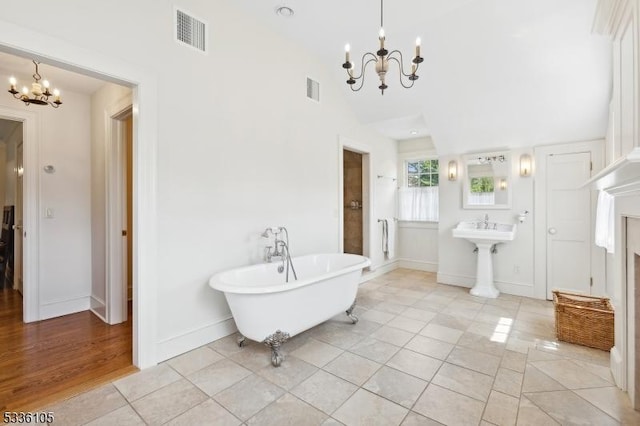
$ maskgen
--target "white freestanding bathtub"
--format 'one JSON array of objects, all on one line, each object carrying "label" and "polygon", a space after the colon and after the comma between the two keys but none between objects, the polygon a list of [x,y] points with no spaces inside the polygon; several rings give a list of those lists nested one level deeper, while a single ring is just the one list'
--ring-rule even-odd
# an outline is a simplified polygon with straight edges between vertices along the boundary
[{"label": "white freestanding bathtub", "polygon": [[[282,359],[279,352],[280,345],[290,338],[325,321],[341,312],[346,312],[355,324],[358,320],[352,313],[362,269],[370,265],[370,260],[362,256],[350,254],[318,254],[292,258],[292,262],[297,272],[297,280],[285,283],[285,274],[277,272],[280,262],[259,264],[235,269],[219,273],[210,278],[209,285],[214,289],[224,293],[239,331],[242,335],[254,341],[263,342],[272,348],[272,363],[278,367]],[[240,338],[238,342],[241,346],[244,339]]]}]

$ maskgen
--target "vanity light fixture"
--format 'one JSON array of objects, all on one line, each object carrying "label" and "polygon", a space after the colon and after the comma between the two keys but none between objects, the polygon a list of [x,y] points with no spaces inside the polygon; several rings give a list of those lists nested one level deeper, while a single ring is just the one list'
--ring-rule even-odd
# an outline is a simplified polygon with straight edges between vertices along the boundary
[{"label": "vanity light fixture", "polygon": [[524,177],[528,177],[531,176],[532,160],[530,155],[525,153],[520,156],[520,176]]},{"label": "vanity light fixture", "polygon": [[506,159],[505,155],[496,155],[494,156],[483,156],[485,157],[479,156],[477,159],[480,164],[490,164],[494,162],[504,162]]},{"label": "vanity light fixture", "polygon": [[[345,45],[345,61],[342,66],[346,70],[348,77],[347,83],[352,91],[358,91],[363,87],[365,70],[369,63],[375,63],[375,70],[378,75],[380,82],[379,88],[384,95],[384,90],[388,88],[385,81],[390,61],[395,61],[398,67],[400,83],[404,88],[411,88],[419,77],[417,74],[418,67],[424,60],[420,55],[420,48],[421,42],[419,37],[416,39],[415,54],[411,62],[411,69],[408,73],[404,70],[402,53],[398,50],[394,50],[390,52],[385,48],[385,35],[383,23],[383,0],[381,0],[381,22],[379,34],[379,49],[375,54],[370,52],[365,53],[361,60],[361,64],[360,75],[355,76],[354,64],[350,60],[350,44]],[[359,79],[360,83],[356,88],[355,84]],[[405,83],[402,77],[404,77],[409,81]]]},{"label": "vanity light fixture", "polygon": [[448,164],[448,179],[451,181],[456,181],[457,179],[457,163],[455,160],[451,160]]},{"label": "vanity light fixture", "polygon": [[[54,89],[51,93],[49,89],[50,83],[46,80],[42,80],[42,77],[39,73],[38,68],[39,62],[33,60],[35,67],[35,74],[33,74],[34,81],[31,85],[31,91],[24,85],[21,92],[16,91],[17,80],[13,76],[9,78],[10,86],[9,92],[17,99],[22,101],[27,105],[33,104],[38,105],[49,105],[57,109],[62,103],[60,99],[60,93],[58,89]],[[50,96],[54,98],[53,101],[49,101]],[[43,83],[39,83],[41,79]]]}]

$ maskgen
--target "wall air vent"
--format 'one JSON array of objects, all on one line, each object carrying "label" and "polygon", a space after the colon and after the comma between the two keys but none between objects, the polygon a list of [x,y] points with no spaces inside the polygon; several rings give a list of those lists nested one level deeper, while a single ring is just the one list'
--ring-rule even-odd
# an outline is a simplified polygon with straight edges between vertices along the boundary
[{"label": "wall air vent", "polygon": [[311,78],[307,77],[307,98],[308,98],[317,102],[319,102],[319,96],[320,98],[319,89],[319,83]]},{"label": "wall air vent", "polygon": [[176,8],[175,11],[175,38],[178,43],[189,46],[202,52],[207,52],[207,35],[208,37],[207,25],[204,21],[197,19],[187,12]]}]

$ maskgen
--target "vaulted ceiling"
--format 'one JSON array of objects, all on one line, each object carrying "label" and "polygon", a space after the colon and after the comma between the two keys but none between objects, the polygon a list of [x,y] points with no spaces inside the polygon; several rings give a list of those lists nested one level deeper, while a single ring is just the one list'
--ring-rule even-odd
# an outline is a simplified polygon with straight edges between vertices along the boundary
[{"label": "vaulted ceiling", "polygon": [[[295,40],[313,52],[331,69],[360,120],[396,139],[431,135],[439,153],[443,154],[591,139],[603,137],[606,131],[611,84],[611,44],[608,38],[590,33],[597,0],[394,0],[385,2],[384,23],[388,48],[405,51],[405,62],[412,55],[415,38],[421,36],[424,61],[420,68],[420,78],[412,89],[404,89],[399,86],[397,70],[393,69],[387,79],[389,87],[383,97],[377,87],[377,75],[369,68],[365,87],[359,92],[352,92],[345,83],[346,77],[341,65],[344,60],[344,45],[350,42],[353,61],[359,64],[359,58],[367,51],[375,52],[380,21],[380,5],[379,1],[351,0],[275,0],[271,1],[237,0],[242,8],[285,36]],[[275,7],[283,4],[295,9],[294,17],[284,18],[275,14]]]},{"label": "vaulted ceiling", "polygon": [[[430,135],[440,155],[601,138],[606,133],[611,85],[611,44],[610,39],[590,32],[597,0],[386,0],[384,7],[384,24],[388,49],[401,49],[407,62],[413,53],[415,38],[421,36],[424,61],[420,68],[420,78],[412,89],[400,88],[397,69],[391,68],[387,80],[389,87],[382,97],[374,70],[369,68],[362,91],[352,92],[345,83],[346,75],[341,65],[344,60],[344,44],[351,43],[352,61],[358,63],[362,53],[376,51],[380,17],[380,3],[376,0],[260,0],[234,0],[235,4],[271,28],[315,53],[325,66],[334,71],[333,77],[360,120],[394,139],[407,139]],[[104,82],[45,65],[40,70],[53,83],[80,93],[91,93]],[[34,72],[30,59],[0,54],[0,76],[16,73],[27,79]],[[276,15],[275,8],[284,4],[295,10],[294,17],[286,18]]]}]

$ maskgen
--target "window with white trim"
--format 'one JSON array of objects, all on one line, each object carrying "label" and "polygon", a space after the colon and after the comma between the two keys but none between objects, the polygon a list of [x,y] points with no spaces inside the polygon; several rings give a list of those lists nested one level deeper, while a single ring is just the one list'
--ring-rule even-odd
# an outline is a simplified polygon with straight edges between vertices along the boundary
[{"label": "window with white trim", "polygon": [[437,159],[427,158],[429,159],[408,160],[404,162],[404,185],[399,188],[398,193],[398,204],[399,220],[408,221],[428,221],[437,222],[439,217],[438,213],[439,207],[439,163]]}]

